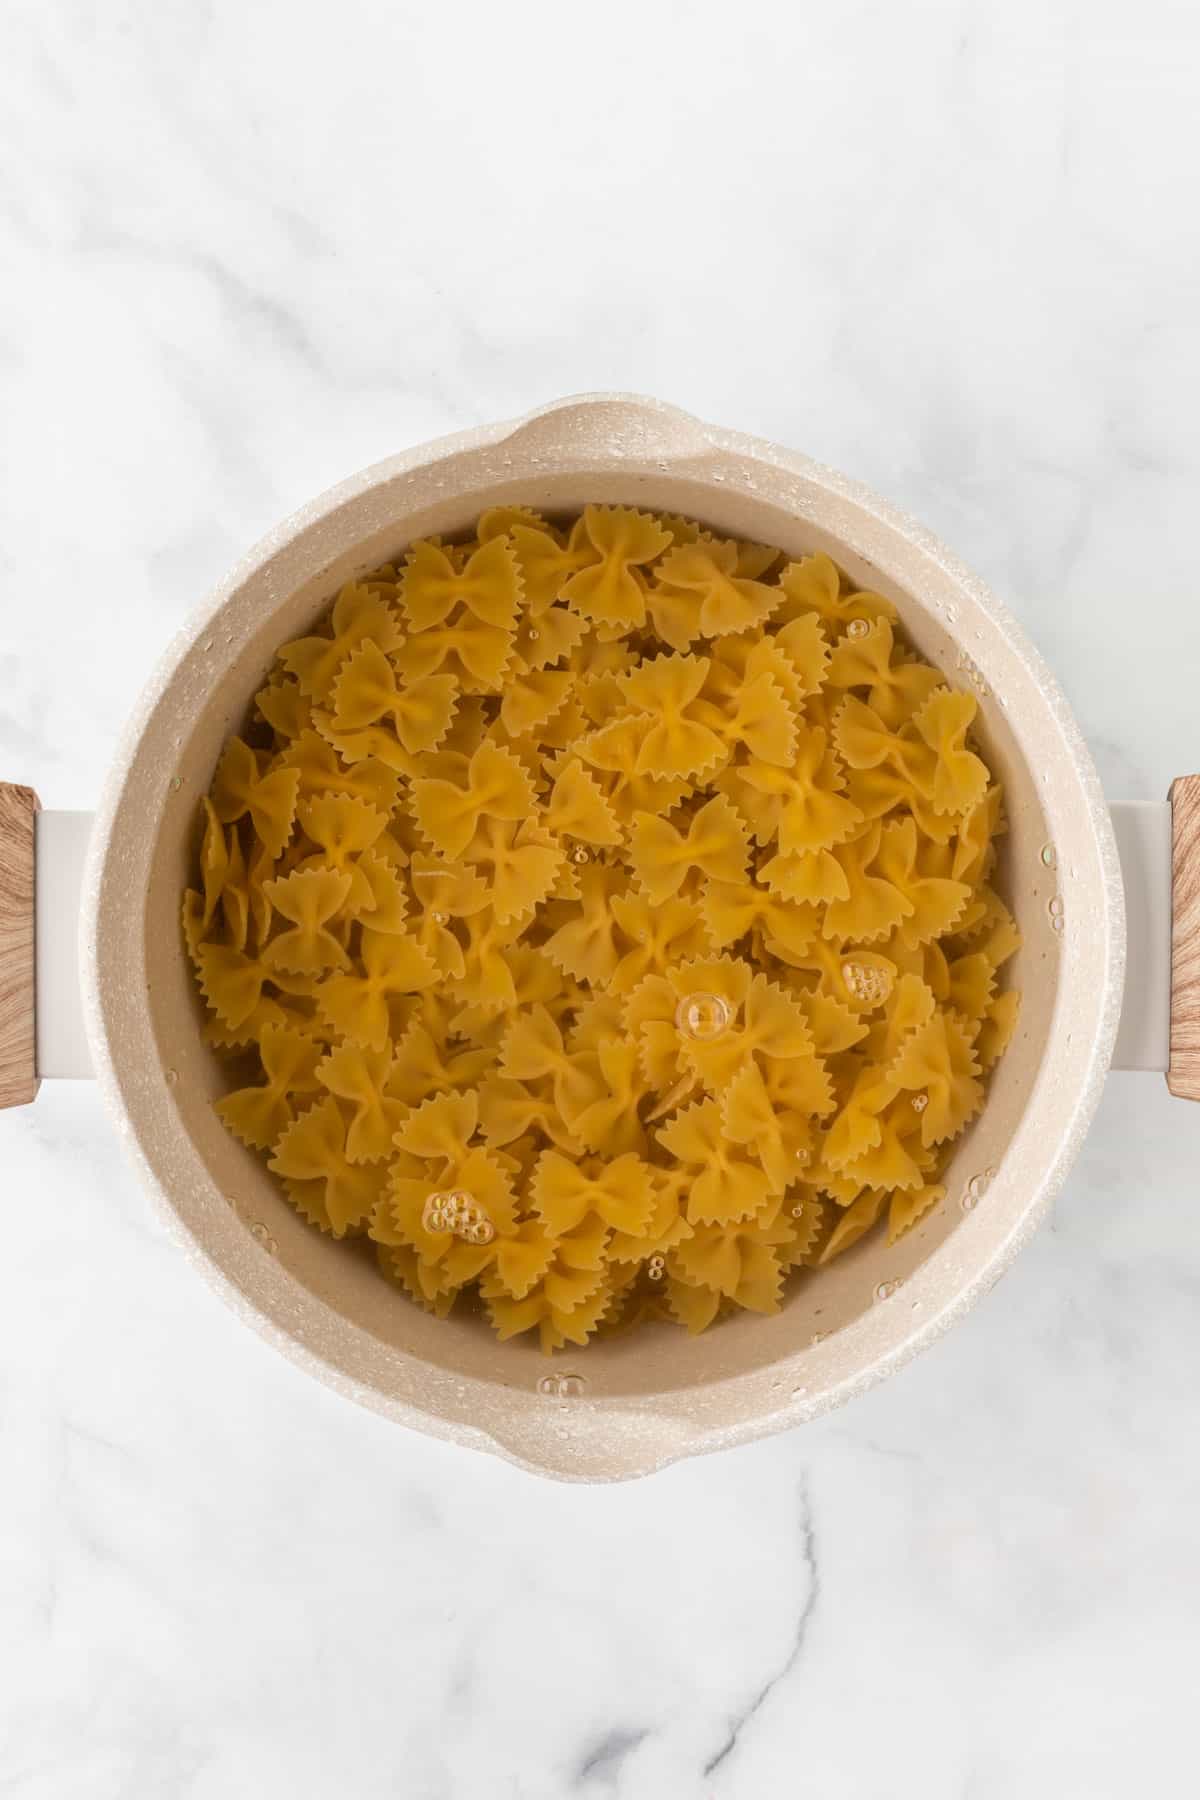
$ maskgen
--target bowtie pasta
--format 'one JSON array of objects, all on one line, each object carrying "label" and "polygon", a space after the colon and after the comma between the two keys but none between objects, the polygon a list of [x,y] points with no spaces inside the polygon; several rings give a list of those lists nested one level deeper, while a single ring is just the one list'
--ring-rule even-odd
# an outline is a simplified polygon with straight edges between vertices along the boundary
[{"label": "bowtie pasta", "polygon": [[766,545],[722,539],[688,519],[595,505],[554,524],[522,506],[486,511],[469,542],[416,542],[402,560],[347,584],[313,632],[281,647],[245,737],[227,741],[204,805],[195,885],[184,898],[183,930],[208,1012],[207,1039],[239,1072],[217,1111],[243,1144],[263,1153],[301,1216],[330,1236],[370,1238],[384,1275],[440,1317],[469,1295],[503,1338],[531,1331],[548,1352],[653,1317],[699,1331],[732,1308],[776,1312],[793,1270],[817,1270],[885,1219],[894,1240],[939,1202],[950,1143],[981,1109],[985,1078],[1013,1032],[1019,996],[998,984],[1019,932],[991,880],[1004,819],[1001,790],[970,738],[977,704],[912,651],[888,599],[856,586],[822,553],[791,561]]}]

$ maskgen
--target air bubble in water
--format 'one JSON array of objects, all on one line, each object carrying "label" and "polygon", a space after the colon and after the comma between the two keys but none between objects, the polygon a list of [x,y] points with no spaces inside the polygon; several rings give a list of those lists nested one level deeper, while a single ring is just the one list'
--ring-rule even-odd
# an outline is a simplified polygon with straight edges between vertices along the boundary
[{"label": "air bubble in water", "polygon": [[451,1229],[447,1202],[448,1196],[440,1192],[429,1194],[422,1212],[422,1224],[424,1229],[432,1234],[442,1234]]},{"label": "air bubble in water", "polygon": [[878,1285],[873,1293],[876,1301],[881,1302],[891,1298],[903,1285],[901,1278],[895,1278],[890,1280],[886,1280]]},{"label": "air bubble in water", "polygon": [[661,1281],[665,1274],[665,1257],[657,1254],[650,1257],[647,1266],[647,1275],[650,1280],[656,1282]]},{"label": "air bubble in water", "polygon": [[983,1196],[995,1173],[994,1168],[990,1168],[973,1176],[968,1182],[960,1203],[964,1211],[973,1210]]},{"label": "air bubble in water", "polygon": [[708,1042],[720,1036],[727,1028],[733,1016],[729,1003],[720,996],[708,993],[697,993],[685,997],[680,1002],[675,1015],[676,1028],[683,1034],[699,1042]]},{"label": "air bubble in water", "polygon": [[572,860],[577,864],[583,864],[589,861],[589,851],[581,845],[576,847],[572,854]]},{"label": "air bubble in water", "polygon": [[870,629],[869,622],[864,618],[855,618],[849,622],[846,628],[846,637],[861,638],[867,635]]},{"label": "air bubble in water", "polygon": [[543,1375],[536,1383],[536,1391],[544,1397],[554,1399],[568,1399],[581,1397],[586,1389],[586,1381],[584,1377],[573,1373]]},{"label": "air bubble in water", "polygon": [[1040,861],[1048,868],[1055,868],[1057,863],[1056,850],[1052,844],[1048,843],[1042,847],[1040,854]]}]

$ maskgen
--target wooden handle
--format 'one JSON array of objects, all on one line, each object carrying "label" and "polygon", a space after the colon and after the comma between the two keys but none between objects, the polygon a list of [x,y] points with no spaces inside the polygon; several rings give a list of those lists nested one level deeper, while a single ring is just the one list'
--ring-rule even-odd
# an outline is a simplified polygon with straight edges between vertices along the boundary
[{"label": "wooden handle", "polygon": [[39,1087],[35,1057],[34,820],[40,805],[36,793],[26,787],[0,783],[0,1108],[27,1104],[35,1098]]},{"label": "wooden handle", "polygon": [[1173,1096],[1200,1101],[1200,774],[1176,779],[1169,792],[1172,811],[1172,951],[1170,1060],[1167,1081]]}]

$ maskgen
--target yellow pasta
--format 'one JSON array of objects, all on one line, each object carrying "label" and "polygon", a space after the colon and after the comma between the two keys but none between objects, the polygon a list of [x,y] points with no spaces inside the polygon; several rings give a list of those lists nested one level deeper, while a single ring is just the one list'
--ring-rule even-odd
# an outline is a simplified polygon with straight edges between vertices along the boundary
[{"label": "yellow pasta", "polygon": [[893,1242],[941,1202],[951,1145],[984,1105],[986,1079],[1015,1030],[1019,996],[1001,981],[1021,936],[994,884],[1004,798],[972,736],[978,704],[913,651],[889,599],[856,586],[822,553],[794,560],[674,516],[600,505],[567,522],[506,505],[490,509],[463,542],[428,541],[344,588],[310,634],[282,646],[244,734],[228,739],[204,802],[182,924],[215,1050],[237,1057],[238,1080],[216,1107],[227,1128],[267,1161],[300,1216],[327,1235],[369,1237],[383,1277],[437,1316],[474,1303],[502,1338],[531,1332],[547,1351],[654,1320],[701,1331],[738,1307],[765,1313],[878,1225]]}]

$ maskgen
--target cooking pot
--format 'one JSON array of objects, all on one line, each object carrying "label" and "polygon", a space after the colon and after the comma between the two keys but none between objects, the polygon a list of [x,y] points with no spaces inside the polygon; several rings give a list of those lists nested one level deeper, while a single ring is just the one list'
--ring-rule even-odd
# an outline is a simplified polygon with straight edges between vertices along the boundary
[{"label": "cooking pot", "polygon": [[[186,1252],[248,1321],[314,1375],[395,1420],[558,1478],[622,1479],[803,1422],[865,1390],[943,1334],[997,1278],[1038,1224],[1077,1154],[1111,1063],[1164,1070],[1175,1094],[1200,1099],[1200,777],[1182,778],[1162,805],[1107,806],[1083,738],[1056,681],[1005,608],[925,530],[851,481],[797,454],[637,397],[600,395],[565,400],[523,418],[443,438],[355,475],[275,530],[230,574],[173,642],[129,724],[95,815],[42,812],[29,788],[0,789],[0,1105],[32,1101],[40,1077],[96,1074],[117,1127]],[[920,653],[979,696],[978,736],[1005,789],[1012,830],[1004,843],[1002,886],[1025,936],[1011,976],[1024,997],[1017,1034],[991,1079],[985,1110],[956,1146],[945,1202],[893,1247],[874,1235],[818,1274],[799,1278],[777,1317],[742,1314],[695,1338],[675,1328],[646,1328],[549,1359],[523,1339],[500,1345],[480,1318],[433,1319],[380,1279],[367,1247],[324,1240],[294,1212],[262,1163],[225,1132],[212,1108],[223,1074],[201,1037],[201,1011],[178,923],[180,897],[195,858],[198,810],[226,735],[239,728],[279,644],[302,635],[339,586],[428,534],[461,532],[488,506],[518,501],[549,512],[572,511],[593,500],[691,514],[722,533],[768,542],[791,555],[825,550],[860,584],[891,597]],[[1127,912],[1133,956],[1123,992]]]}]

